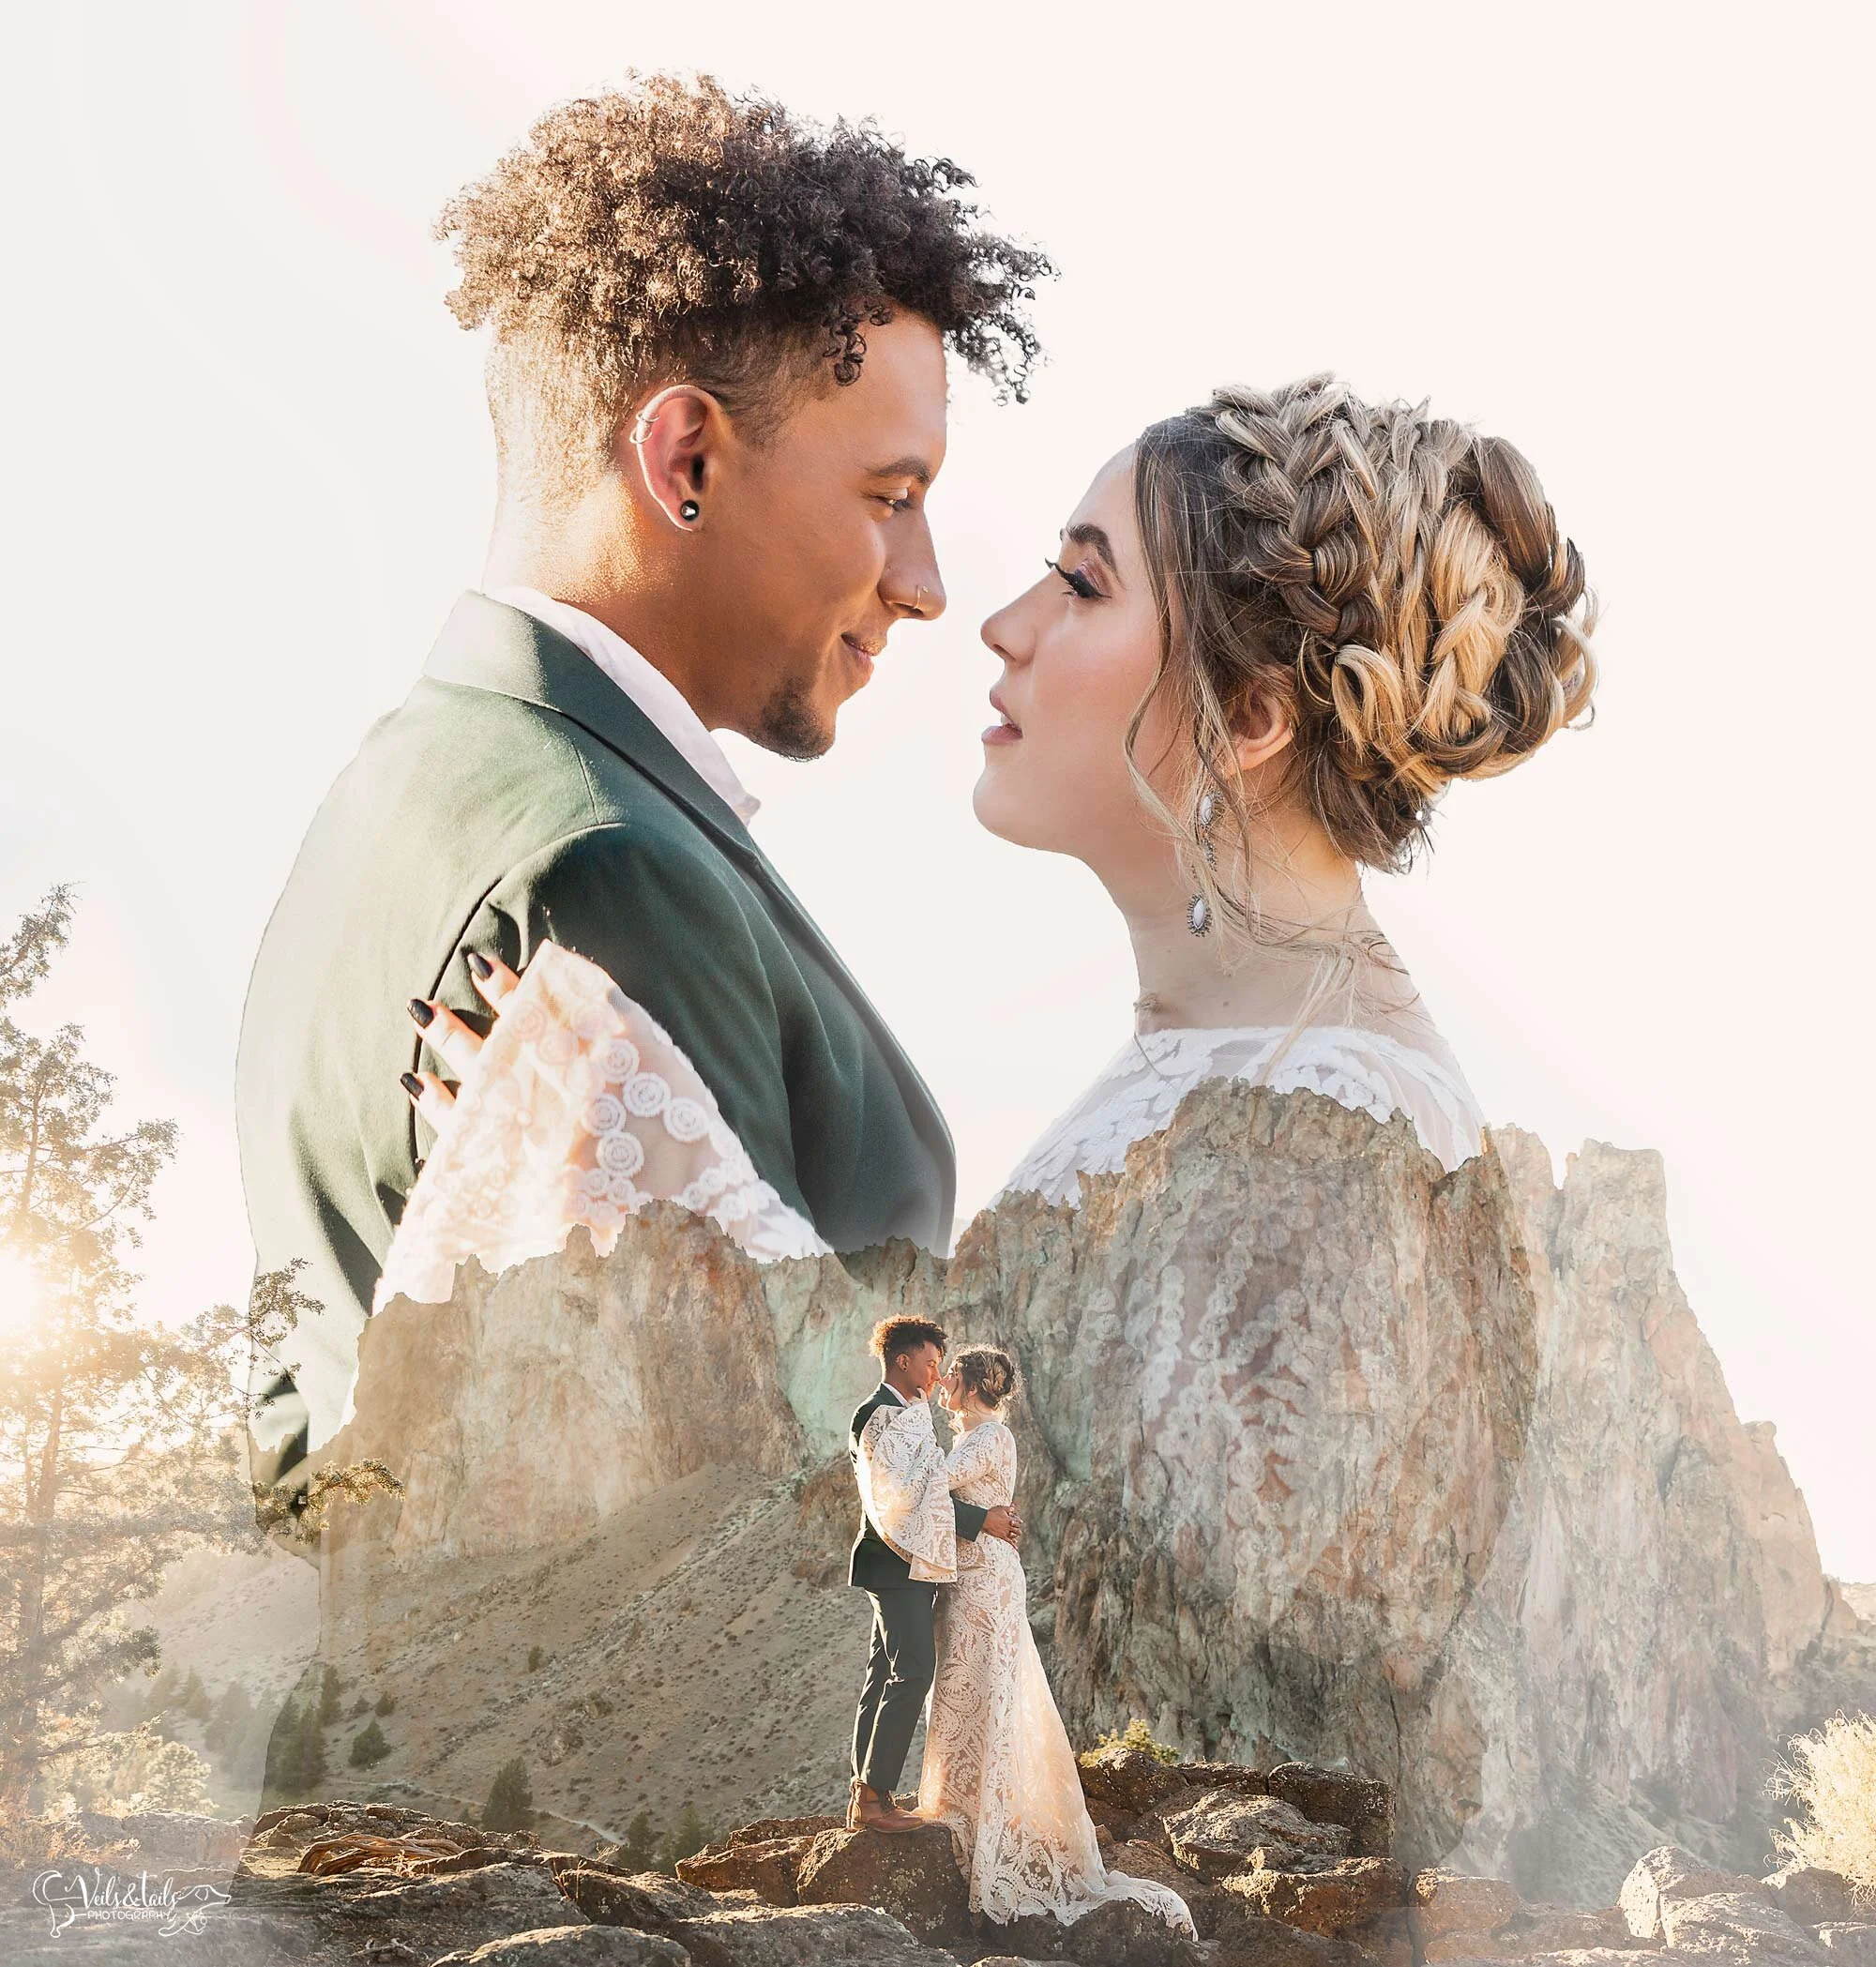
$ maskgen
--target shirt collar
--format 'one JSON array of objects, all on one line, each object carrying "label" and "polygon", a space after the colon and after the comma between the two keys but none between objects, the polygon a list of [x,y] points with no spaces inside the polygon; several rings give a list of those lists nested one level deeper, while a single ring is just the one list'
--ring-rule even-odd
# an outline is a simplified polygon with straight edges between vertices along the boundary
[{"label": "shirt collar", "polygon": [[901,1406],[906,1406],[910,1404],[889,1382],[882,1381],[882,1390],[890,1396],[896,1403]]},{"label": "shirt collar", "polygon": [[487,590],[488,598],[521,610],[577,645],[637,706],[703,779],[746,825],[760,809],[760,801],[743,785],[723,749],[674,684],[606,624],[582,610],[526,586],[505,586]]}]

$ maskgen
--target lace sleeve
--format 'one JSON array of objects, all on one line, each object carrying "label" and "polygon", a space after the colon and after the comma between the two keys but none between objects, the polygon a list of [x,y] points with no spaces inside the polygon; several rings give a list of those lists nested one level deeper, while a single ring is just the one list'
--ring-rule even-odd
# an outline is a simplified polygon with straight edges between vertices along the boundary
[{"label": "lace sleeve", "polygon": [[709,1218],[758,1260],[817,1255],[828,1248],[809,1224],[762,1180],[691,1062],[665,1030],[590,961],[552,943],[540,946],[459,1092],[452,1122],[437,1141],[408,1200],[378,1284],[374,1309],[397,1295],[431,1304],[449,1298],[457,1265],[473,1254],[492,1272],[560,1249],[572,1225],[585,1223],[602,1255],[613,1246],[622,1220],[654,1200],[670,1200]]},{"label": "lace sleeve", "polygon": [[919,1400],[903,1408],[880,1407],[870,1415],[859,1440],[855,1460],[863,1509],[880,1536],[909,1563],[911,1577],[917,1581],[954,1582],[958,1572],[957,1539],[945,1456],[938,1447],[928,1405]]}]

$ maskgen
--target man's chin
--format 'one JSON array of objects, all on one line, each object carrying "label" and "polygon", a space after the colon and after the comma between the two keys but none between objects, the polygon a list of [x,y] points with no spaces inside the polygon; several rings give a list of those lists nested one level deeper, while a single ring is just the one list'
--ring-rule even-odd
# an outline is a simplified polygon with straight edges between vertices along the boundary
[{"label": "man's chin", "polygon": [[811,691],[793,681],[776,689],[764,707],[750,739],[765,749],[784,757],[805,762],[825,755],[835,741],[835,711],[822,709]]}]

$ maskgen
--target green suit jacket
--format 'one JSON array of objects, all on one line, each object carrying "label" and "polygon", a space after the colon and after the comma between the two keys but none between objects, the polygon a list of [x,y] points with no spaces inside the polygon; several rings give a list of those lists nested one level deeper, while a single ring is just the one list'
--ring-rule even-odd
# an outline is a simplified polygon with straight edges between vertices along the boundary
[{"label": "green suit jacket", "polygon": [[465,958],[475,948],[521,968],[546,939],[586,954],[666,1026],[701,1071],[761,1174],[839,1250],[900,1237],[943,1249],[956,1195],[952,1142],[933,1099],[884,1022],[739,820],[629,700],[581,650],[524,613],[471,593],[459,601],[409,698],[373,728],[317,813],[263,939],[243,1017],[235,1091],[243,1178],[260,1270],[305,1260],[302,1287],[322,1305],[283,1348],[297,1371],[274,1383],[256,1435],[271,1452],[264,1475],[284,1475],[340,1426],[374,1286],[428,1136],[398,1083],[401,1071],[443,1068],[422,1047],[404,1006],[412,996],[434,997],[482,1022]]}]

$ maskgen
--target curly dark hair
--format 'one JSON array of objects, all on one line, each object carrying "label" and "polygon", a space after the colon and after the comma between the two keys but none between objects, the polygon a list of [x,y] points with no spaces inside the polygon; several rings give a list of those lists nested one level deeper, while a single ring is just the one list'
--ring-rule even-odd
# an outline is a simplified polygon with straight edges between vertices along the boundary
[{"label": "curly dark hair", "polygon": [[[760,436],[773,429],[787,390],[824,371],[837,386],[857,380],[866,353],[865,328],[906,309],[930,320],[953,350],[1005,395],[1022,400],[1039,345],[1022,307],[1053,268],[1044,255],[980,227],[977,207],[957,194],[976,181],[950,159],[912,159],[867,121],[819,128],[759,94],[733,95],[712,77],[628,76],[628,86],[557,105],[486,176],[450,200],[436,223],[437,237],[453,242],[461,277],[447,302],[464,328],[493,328],[490,393],[505,454],[523,436],[536,443],[552,430],[563,452],[608,447],[627,395],[651,382],[684,378],[710,388]],[[525,426],[504,399],[528,384]]]},{"label": "curly dark hair", "polygon": [[927,1344],[936,1345],[942,1353],[947,1342],[947,1335],[943,1327],[929,1320],[910,1315],[899,1315],[883,1320],[874,1325],[870,1338],[870,1349],[885,1367],[889,1367],[897,1354],[915,1351]]}]

